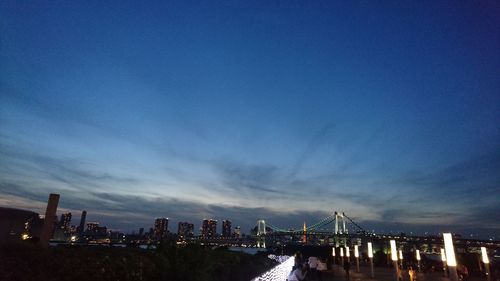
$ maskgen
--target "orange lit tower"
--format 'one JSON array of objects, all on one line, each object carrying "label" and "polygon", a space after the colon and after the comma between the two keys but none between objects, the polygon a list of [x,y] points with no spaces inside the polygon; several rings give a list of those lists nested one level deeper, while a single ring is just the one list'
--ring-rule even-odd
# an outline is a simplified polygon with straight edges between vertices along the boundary
[{"label": "orange lit tower", "polygon": [[304,220],[303,229],[303,243],[305,244],[307,242],[306,237],[306,223]]}]

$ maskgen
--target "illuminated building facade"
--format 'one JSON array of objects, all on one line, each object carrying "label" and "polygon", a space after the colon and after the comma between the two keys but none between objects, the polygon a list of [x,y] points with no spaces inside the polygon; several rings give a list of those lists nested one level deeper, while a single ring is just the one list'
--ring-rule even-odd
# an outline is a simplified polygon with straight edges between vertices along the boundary
[{"label": "illuminated building facade", "polygon": [[178,235],[184,237],[192,237],[194,232],[194,224],[187,222],[179,222],[178,225]]},{"label": "illuminated building facade", "polygon": [[160,240],[166,236],[167,235],[168,225],[168,218],[158,218],[155,220],[154,231],[154,238],[158,240]]},{"label": "illuminated building facade", "polygon": [[223,220],[222,225],[222,236],[225,237],[230,237],[231,235],[231,221],[229,220]]},{"label": "illuminated building facade", "polygon": [[72,214],[70,213],[66,213],[61,215],[61,218],[59,222],[59,228],[63,230],[65,234],[66,233],[69,233],[71,230],[71,222]]},{"label": "illuminated building facade", "polygon": [[202,233],[201,233],[203,237],[215,237],[217,232],[216,233],[217,222],[216,220],[208,219],[204,219],[202,225]]},{"label": "illuminated building facade", "polygon": [[242,227],[239,226],[235,227],[233,235],[238,238],[242,237],[241,236],[241,228]]}]

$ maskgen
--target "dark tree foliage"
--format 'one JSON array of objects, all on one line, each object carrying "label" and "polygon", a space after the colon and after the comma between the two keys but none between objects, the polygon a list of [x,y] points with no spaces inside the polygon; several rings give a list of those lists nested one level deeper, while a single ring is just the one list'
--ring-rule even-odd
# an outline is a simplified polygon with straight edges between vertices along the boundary
[{"label": "dark tree foliage", "polygon": [[49,280],[59,281],[100,280],[119,281],[138,280],[151,281],[170,280],[216,280],[220,281],[229,280],[249,280],[272,267],[276,264],[264,255],[250,255],[219,248],[214,249],[196,245],[190,245],[179,247],[172,243],[167,242],[161,244],[156,251],[148,251],[132,248],[78,247],[60,247],[44,249],[28,245],[19,245],[0,248],[0,280],[40,281]]}]

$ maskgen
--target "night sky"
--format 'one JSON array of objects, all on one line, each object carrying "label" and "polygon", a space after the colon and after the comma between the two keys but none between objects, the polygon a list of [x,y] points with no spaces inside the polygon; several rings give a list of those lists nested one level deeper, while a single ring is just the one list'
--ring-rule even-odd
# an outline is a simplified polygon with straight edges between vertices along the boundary
[{"label": "night sky", "polygon": [[88,210],[89,221],[99,221],[112,229],[130,230],[151,226],[155,217],[170,217],[169,231],[177,231],[177,221],[192,221],[198,229],[203,218],[232,219],[233,226],[241,225],[245,234],[261,217],[279,227],[300,227],[304,221],[313,223],[335,211],[342,211],[366,228],[374,231],[437,232],[446,230],[500,237],[500,26],[500,3],[496,1],[281,1],[77,1],[22,1],[0,0],[0,205],[43,212],[50,192],[62,194],[58,211],[72,211],[76,225],[82,209]]}]

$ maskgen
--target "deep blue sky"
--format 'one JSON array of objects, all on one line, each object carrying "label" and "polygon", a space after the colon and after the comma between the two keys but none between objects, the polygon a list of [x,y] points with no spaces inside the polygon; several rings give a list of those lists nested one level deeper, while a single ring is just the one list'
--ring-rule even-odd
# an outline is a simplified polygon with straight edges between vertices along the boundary
[{"label": "deep blue sky", "polygon": [[365,227],[381,231],[457,231],[500,236],[500,33],[500,3],[493,1],[395,1],[389,2],[321,1],[240,1],[131,1],[8,1],[0,1],[0,205],[42,211],[49,192],[61,193],[60,210],[89,210],[89,220],[98,220],[113,228],[128,230],[151,225],[156,216],[192,221],[198,227],[203,217],[228,218],[246,230],[262,217],[281,227],[298,227],[304,220],[314,222],[335,210],[344,211]]}]

